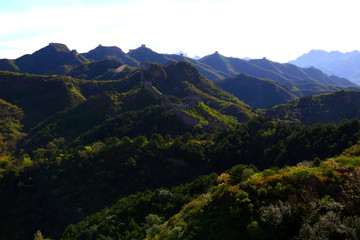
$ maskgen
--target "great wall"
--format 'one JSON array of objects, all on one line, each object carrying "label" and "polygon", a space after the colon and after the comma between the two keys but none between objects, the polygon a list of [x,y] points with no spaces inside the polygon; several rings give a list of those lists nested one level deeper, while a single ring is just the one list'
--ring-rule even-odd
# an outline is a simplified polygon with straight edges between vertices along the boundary
[{"label": "great wall", "polygon": [[75,59],[82,64],[83,60],[81,60],[79,56],[80,54],[75,50],[68,50],[66,45],[59,43],[55,43],[51,42],[50,44],[49,42],[49,46],[53,47],[53,48],[57,53],[64,54],[72,54]]},{"label": "great wall", "polygon": [[150,62],[144,62],[140,64],[141,81],[144,83],[144,88],[153,94],[161,98],[161,106],[167,110],[174,113],[178,118],[182,120],[185,124],[189,125],[194,126],[199,124],[205,126],[208,124],[201,124],[199,119],[188,114],[183,110],[188,110],[197,105],[201,100],[201,96],[195,95],[189,96],[187,101],[183,104],[176,104],[172,103],[170,99],[171,95],[167,95],[160,92],[152,85],[152,80],[146,79],[145,74],[150,68]]}]

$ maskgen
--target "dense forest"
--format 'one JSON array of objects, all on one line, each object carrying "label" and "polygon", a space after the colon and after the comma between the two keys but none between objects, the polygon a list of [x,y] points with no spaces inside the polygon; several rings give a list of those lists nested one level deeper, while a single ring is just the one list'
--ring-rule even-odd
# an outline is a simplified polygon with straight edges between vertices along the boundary
[{"label": "dense forest", "polygon": [[338,122],[345,118],[360,118],[360,112],[359,107],[360,101],[360,93],[357,91],[338,91],[315,96],[307,96],[293,101],[289,101],[288,103],[275,106],[274,107],[270,106],[266,113],[268,116],[275,117],[282,120],[286,120],[300,122],[304,124],[326,123],[331,122]]},{"label": "dense forest", "polygon": [[[359,188],[360,172],[360,124],[358,108],[358,92],[345,90],[319,95],[299,98],[290,89],[272,81],[243,75],[214,83],[202,75],[194,65],[188,62],[146,63],[139,68],[129,66],[118,59],[103,59],[101,46],[89,55],[97,61],[84,61],[65,75],[35,75],[24,73],[0,72],[0,203],[3,207],[0,212],[0,239],[211,239],[356,239],[360,237]],[[261,85],[269,100],[252,99],[263,106],[275,97],[280,101],[292,100],[285,104],[260,109],[239,96],[250,98],[245,92],[232,95],[220,87],[228,83],[246,86],[251,82]],[[55,45],[61,56],[72,56],[64,46]],[[127,61],[134,63],[140,51],[133,51]],[[118,49],[113,49],[119,58],[125,55]],[[227,63],[236,60],[219,56]],[[154,57],[163,57],[152,53]]]},{"label": "dense forest", "polygon": [[293,93],[286,87],[274,81],[252,77],[244,74],[240,74],[235,77],[229,78],[224,80],[216,82],[219,87],[224,90],[232,94],[238,98],[251,106],[258,108],[264,109],[270,106],[284,104],[291,100],[296,100],[297,96]]}]

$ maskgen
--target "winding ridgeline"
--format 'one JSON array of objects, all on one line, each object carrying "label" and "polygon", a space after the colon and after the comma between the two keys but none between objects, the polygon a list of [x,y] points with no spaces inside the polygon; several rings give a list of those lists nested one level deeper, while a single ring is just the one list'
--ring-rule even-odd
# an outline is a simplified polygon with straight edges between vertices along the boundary
[{"label": "winding ridgeline", "polygon": [[355,84],[344,78],[337,77],[333,75],[329,76],[317,69],[312,67],[308,68],[301,68],[291,64],[282,64],[271,61],[265,58],[246,61],[238,58],[227,57],[223,56],[217,52],[197,60],[181,55],[156,53],[144,45],[138,48],[125,53],[119,48],[114,46],[110,47],[100,45],[89,52],[80,54],[75,50],[70,51],[66,45],[58,43],[50,43],[49,45],[31,54],[25,55],[15,60],[5,59],[0,59],[0,70],[26,73],[45,74],[67,74],[71,69],[84,63],[93,61],[110,60],[118,61],[131,67],[137,67],[142,61],[147,61],[165,64],[171,61],[186,61],[192,63],[198,70],[203,75],[211,80],[233,77],[239,74],[247,74],[254,77],[270,79],[289,86],[296,89],[307,83],[311,83],[317,85],[327,85],[347,87],[348,86],[354,86]]},{"label": "winding ridgeline", "polygon": [[357,86],[345,79],[327,75],[314,68],[300,68],[290,64],[282,64],[263,59],[247,61],[223,56],[217,52],[198,60],[178,55],[156,53],[144,45],[127,53],[116,47],[99,46],[87,53],[80,54],[62,44],[52,43],[47,47],[14,60],[0,59],[0,74],[0,194],[0,239],[60,239],[64,240],[89,239],[290,239],[360,239],[359,187],[360,183],[359,141],[360,133],[360,93]]}]

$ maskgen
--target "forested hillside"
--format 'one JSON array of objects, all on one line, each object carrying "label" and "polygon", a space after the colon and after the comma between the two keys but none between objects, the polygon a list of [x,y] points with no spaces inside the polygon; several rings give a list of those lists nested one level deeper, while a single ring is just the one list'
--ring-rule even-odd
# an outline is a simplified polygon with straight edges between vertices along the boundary
[{"label": "forested hillside", "polygon": [[21,108],[24,113],[24,118],[22,122],[24,124],[24,128],[27,130],[33,127],[38,123],[44,120],[53,114],[84,101],[85,99],[76,87],[76,81],[67,77],[20,74],[7,72],[0,72],[0,98]]},{"label": "forested hillside", "polygon": [[100,60],[89,63],[85,63],[79,66],[72,69],[67,75],[76,78],[80,79],[95,80],[113,80],[125,78],[126,76],[131,74],[133,72],[137,69],[129,66],[125,64],[121,60],[113,59],[103,59],[105,60]]},{"label": "forested hillside", "polygon": [[339,122],[343,119],[359,118],[360,114],[359,106],[360,102],[360,93],[357,91],[338,91],[330,93],[314,96],[309,96],[298,99],[300,100],[291,101],[288,103],[269,108],[266,112],[268,116],[279,119],[300,122],[304,124],[324,123],[333,122]]},{"label": "forested hillside", "polygon": [[[121,211],[119,216],[110,212],[105,218],[113,221],[105,221],[97,214],[93,216],[94,220],[88,220],[75,227],[69,227],[62,237],[70,239],[77,239],[77,234],[88,239],[98,239],[100,235],[130,239],[134,237],[145,237],[146,215],[155,214],[164,219],[176,213],[194,197],[206,192],[212,185],[201,185],[192,190],[188,190],[181,187],[165,190],[155,190],[186,182],[215,171],[219,174],[237,164],[252,164],[245,176],[249,177],[258,170],[275,166],[294,165],[305,160],[316,160],[318,165],[320,160],[340,153],[358,140],[360,125],[359,120],[345,121],[338,126],[332,124],[309,127],[272,122],[263,118],[257,118],[236,127],[207,132],[188,133],[176,137],[154,134],[150,138],[140,137],[109,138],[102,142],[97,141],[89,145],[72,148],[64,148],[54,142],[45,149],[39,149],[27,167],[22,170],[4,172],[2,180],[1,190],[5,195],[0,202],[10,207],[2,211],[2,235],[12,239],[19,239],[32,234],[39,228],[47,236],[58,239],[68,224],[74,223],[91,214],[113,204],[123,196],[147,189],[154,189],[154,193],[148,191],[121,200],[120,206],[124,210],[114,207],[114,211]],[[232,203],[220,200],[218,207],[231,208]],[[228,231],[220,231],[217,236],[227,236]],[[240,181],[236,176],[232,181],[234,185]],[[243,173],[239,168],[237,175]],[[281,196],[269,194],[274,198]],[[196,181],[205,181],[203,177]],[[91,227],[99,224],[103,227]],[[270,170],[275,174],[278,170]],[[133,202],[133,198],[141,202]],[[207,223],[199,220],[202,225]],[[286,170],[278,172],[285,174]],[[22,205],[26,200],[26,206]]]},{"label": "forested hillside", "polygon": [[328,159],[324,161],[302,162],[296,166],[258,171],[254,166],[238,165],[219,175],[213,174],[200,178],[189,184],[171,188],[138,193],[121,199],[111,207],[95,214],[74,225],[70,225],[63,234],[62,239],[98,239],[102,237],[112,238],[136,239],[305,239],[355,239],[359,237],[359,212],[354,206],[358,203],[359,187],[359,145],[355,145],[337,157]]},{"label": "forested hillside", "polygon": [[287,103],[288,101],[297,99],[297,96],[289,89],[284,86],[277,83],[277,82],[264,79],[255,78],[248,75],[241,74],[234,77],[228,78],[222,81],[217,81],[216,84],[222,89],[232,94],[249,105],[258,108],[266,108],[269,106],[279,105],[280,104]]},{"label": "forested hillside", "polygon": [[[241,75],[218,82],[227,92],[202,75],[195,65],[188,61],[172,62],[165,64],[143,62],[139,68],[126,66],[122,60],[109,58],[80,64],[69,71],[70,76],[24,74],[0,71],[0,205],[5,207],[0,210],[0,239],[226,239],[344,239],[358,236],[359,221],[358,202],[360,120],[358,118],[358,91],[342,91],[297,99],[289,89],[273,81]],[[122,53],[116,48],[106,49],[100,48],[90,55],[94,58],[113,52]],[[286,104],[274,106],[261,110],[255,108],[284,102],[288,99],[295,99]],[[162,57],[144,47],[143,51],[154,57]],[[140,50],[133,50],[132,56],[135,60]]]}]

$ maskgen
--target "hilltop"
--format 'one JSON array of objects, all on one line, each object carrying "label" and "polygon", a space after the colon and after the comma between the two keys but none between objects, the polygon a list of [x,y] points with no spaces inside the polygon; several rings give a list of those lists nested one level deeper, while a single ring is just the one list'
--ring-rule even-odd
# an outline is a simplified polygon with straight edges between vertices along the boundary
[{"label": "hilltop", "polygon": [[122,51],[119,47],[113,46],[108,47],[100,45],[86,53],[82,53],[81,55],[82,55],[88,59],[94,60],[113,59],[118,60],[129,66],[134,67],[138,66],[139,62],[132,58]]},{"label": "hilltop", "polygon": [[356,91],[337,91],[330,93],[313,96],[309,96],[298,99],[285,104],[278,105],[268,109],[266,113],[268,116],[275,117],[282,120],[298,121],[304,124],[324,123],[333,122],[339,122],[344,119],[359,118],[360,114],[358,107],[360,103],[360,92]]},{"label": "hilltop", "polygon": [[171,59],[162,54],[157,53],[152,50],[144,45],[142,45],[142,46],[136,49],[130,50],[128,53],[129,56],[135,59],[139,62],[149,61],[158,63],[163,64],[167,63],[173,59]]},{"label": "hilltop", "polygon": [[53,73],[62,74],[66,73],[66,69],[76,66],[88,61],[88,60],[79,54],[74,50],[70,51],[66,45],[58,43],[50,43],[49,45],[37,51],[32,54],[28,54],[14,60],[10,60],[2,59],[0,64],[1,68],[0,70],[15,71],[17,72],[37,74],[51,74]]},{"label": "hilltop", "polygon": [[288,62],[302,67],[313,66],[328,74],[332,74],[349,79],[350,80],[355,83],[360,83],[360,71],[358,67],[360,63],[360,51],[355,51],[343,53],[338,51],[333,51],[329,52],[321,50],[311,50],[310,52],[302,55],[295,60]]}]

